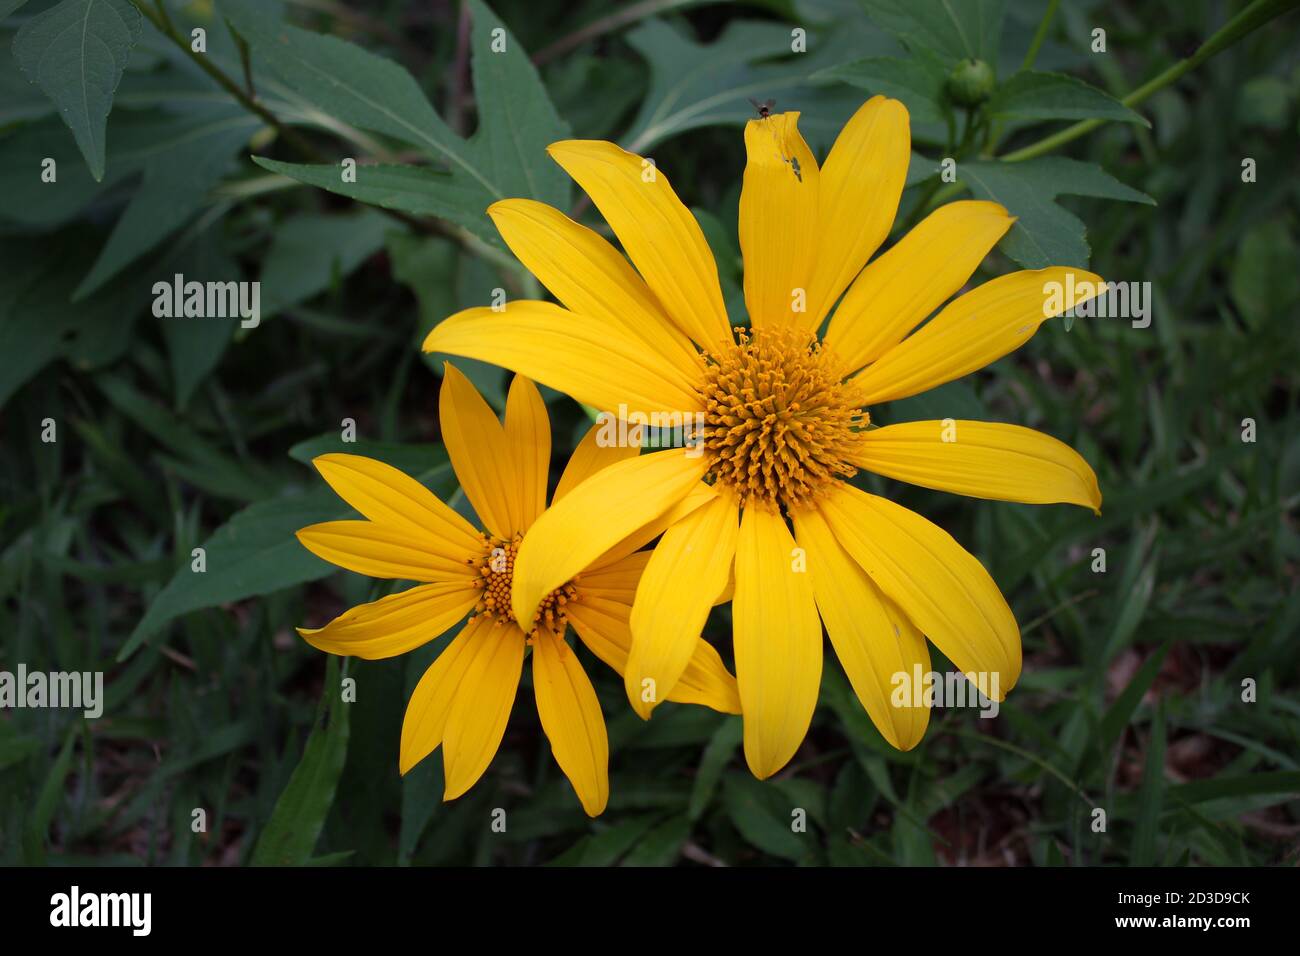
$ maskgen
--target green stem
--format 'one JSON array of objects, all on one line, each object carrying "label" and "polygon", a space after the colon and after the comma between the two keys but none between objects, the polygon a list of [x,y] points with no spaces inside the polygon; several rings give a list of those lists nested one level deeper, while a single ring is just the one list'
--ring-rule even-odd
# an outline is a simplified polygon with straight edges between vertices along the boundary
[{"label": "green stem", "polygon": [[[1139,104],[1157,92],[1174,83],[1184,75],[1266,23],[1296,7],[1300,0],[1255,0],[1202,44],[1193,55],[1174,64],[1127,95],[1121,102],[1130,108]],[[1089,119],[1075,124],[1030,145],[1001,157],[1003,161],[1014,162],[1038,157],[1085,135],[1102,125],[1103,120]]]},{"label": "green stem", "polygon": [[1021,70],[1027,70],[1031,69],[1044,42],[1059,6],[1060,0],[1049,0],[1048,6],[1039,24],[1025,58],[1021,66]]}]

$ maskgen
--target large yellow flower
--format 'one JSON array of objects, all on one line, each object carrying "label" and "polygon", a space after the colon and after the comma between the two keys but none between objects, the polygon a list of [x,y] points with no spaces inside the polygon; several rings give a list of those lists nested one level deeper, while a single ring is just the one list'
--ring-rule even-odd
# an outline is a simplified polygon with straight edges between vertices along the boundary
[{"label": "large yellow flower", "polygon": [[[513,614],[510,597],[518,549],[545,509],[551,447],[548,413],[534,384],[517,376],[509,392],[504,426],[465,377],[448,364],[440,396],[440,424],[454,471],[486,531],[480,532],[413,478],[377,460],[346,454],[327,454],[313,461],[329,485],[367,520],[326,521],[300,530],[297,538],[312,552],[338,566],[373,577],[425,582],[416,587],[349,610],[320,629],[298,629],[308,643],[330,653],[373,659],[396,656],[434,639],[472,612],[468,622],[421,678],[408,705],[401,734],[400,769],[403,774],[442,744],[446,800],[460,796],[480,778],[498,749],[516,693],[527,646],[532,647],[532,676],[540,720],[559,765],[573,785],[588,815],[601,814],[608,800],[608,742],[602,712],[591,683],[564,637],[568,623],[596,656],[622,674],[632,642],[628,624],[632,599],[650,553],[637,550],[662,532],[669,515],[616,540],[555,582],[522,619]],[[739,713],[736,683],[711,645],[697,639],[671,699]],[[608,465],[627,459],[637,449],[602,446],[593,427],[569,460],[553,495],[557,502]]]},{"label": "large yellow flower", "polygon": [[[1014,220],[993,202],[963,201],[940,207],[867,266],[891,229],[910,159],[907,111],[899,102],[876,96],[856,111],[820,167],[797,130],[798,112],[752,120],[745,129],[747,157],[738,221],[750,331],[733,332],[727,320],[715,264],[699,225],[654,164],[604,141],[558,141],[548,152],[587,192],[614,231],[632,264],[598,234],[541,203],[511,198],[488,210],[512,251],[567,308],[529,300],[457,313],[434,329],[423,347],[496,362],[610,412],[701,415],[704,453],[664,450],[621,462],[595,475],[539,520],[516,559],[515,613],[530,616],[542,596],[631,529],[698,499],[699,504],[672,522],[653,552],[637,590],[631,618],[633,645],[625,676],[629,698],[643,717],[679,680],[711,605],[734,565],[733,637],[748,766],[762,778],[789,761],[805,735],[817,700],[822,661],[822,622],[862,704],[890,744],[908,750],[923,737],[928,709],[890,704],[895,675],[929,671],[926,636],[964,672],[996,676],[999,700],[1020,676],[1021,648],[1017,622],[988,572],[947,533],[919,515],[845,483],[860,468],[919,485],[984,498],[1034,503],[1069,502],[1097,509],[1102,498],[1092,468],[1066,444],[1024,427],[969,421],[925,421],[870,428],[868,406],[910,396],[973,372],[1020,347],[1048,319],[1095,293],[1096,275],[1058,267],[1001,276],[953,299]],[[822,341],[816,334],[838,300]]]}]

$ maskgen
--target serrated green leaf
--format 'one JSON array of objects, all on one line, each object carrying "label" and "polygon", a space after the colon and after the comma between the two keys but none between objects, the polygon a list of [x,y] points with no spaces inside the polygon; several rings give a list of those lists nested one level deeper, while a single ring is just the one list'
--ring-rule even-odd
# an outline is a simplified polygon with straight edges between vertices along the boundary
[{"label": "serrated green leaf", "polygon": [[1050,266],[1088,267],[1090,255],[1083,222],[1054,201],[1061,195],[1079,195],[1155,205],[1149,196],[1122,183],[1096,164],[1058,157],[1045,157],[1022,162],[974,161],[959,164],[956,175],[969,185],[975,197],[1000,202],[1018,219],[998,248],[1025,268],[1038,269]]},{"label": "serrated green leaf", "polygon": [[1063,74],[1033,71],[1023,71],[1011,77],[995,91],[987,106],[990,114],[1010,119],[1050,119],[1075,120],[1092,118],[1135,123],[1150,127],[1150,123],[1143,117],[1103,91],[1075,77]]},{"label": "serrated green leaf", "polygon": [[[282,82],[317,108],[354,126],[396,138],[447,164],[449,177],[440,181],[427,176],[425,185],[438,187],[444,196],[437,213],[491,241],[498,241],[485,212],[488,204],[507,197],[530,197],[561,208],[566,207],[570,188],[566,176],[545,155],[545,146],[568,135],[524,50],[485,4],[472,0],[473,27],[471,37],[474,86],[480,122],[474,136],[467,140],[455,133],[435,111],[416,82],[403,67],[352,44],[281,23],[250,0],[221,0],[220,11]],[[322,171],[297,169],[297,173],[319,177]],[[371,193],[344,193],[369,202]],[[381,196],[391,199],[391,179]]]},{"label": "serrated green leaf", "polygon": [[946,76],[932,61],[918,55],[908,58],[886,57],[873,57],[860,59],[819,71],[810,78],[814,81],[839,81],[865,90],[873,94],[882,94],[899,100],[907,107],[912,123],[939,123],[945,120],[944,91]]},{"label": "serrated green leaf", "polygon": [[59,108],[61,117],[71,131],[96,181],[104,178],[106,126],[114,95],[132,50],[141,33],[142,16],[128,0],[66,0],[26,21],[14,39],[14,55],[21,69]]}]

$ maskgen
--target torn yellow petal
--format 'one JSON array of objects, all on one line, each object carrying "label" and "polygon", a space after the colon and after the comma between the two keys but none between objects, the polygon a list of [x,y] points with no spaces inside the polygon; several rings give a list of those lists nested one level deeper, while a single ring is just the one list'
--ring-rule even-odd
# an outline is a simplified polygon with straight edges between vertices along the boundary
[{"label": "torn yellow petal", "polygon": [[312,646],[329,653],[372,659],[388,658],[407,652],[436,638],[466,615],[479,600],[482,591],[470,581],[424,585],[349,609],[321,628],[297,628],[298,633]]},{"label": "torn yellow petal", "polygon": [[822,664],[821,626],[809,577],[796,561],[795,543],[780,514],[751,506],[743,512],[735,559],[736,588],[733,603],[733,632],[737,679],[744,717],[744,751],[749,768],[760,780],[773,775],[791,759],[806,735],[818,697]]},{"label": "torn yellow petal", "polygon": [[1053,267],[1045,269],[1017,272],[994,279],[955,299],[927,324],[895,346],[855,377],[868,405],[914,395],[971,373],[1016,350],[1034,334],[1043,322],[1096,295],[1101,281],[1098,276],[1078,269]]},{"label": "torn yellow petal", "polygon": [[605,141],[569,140],[550,144],[547,152],[588,194],[617,236],[627,254],[675,325],[703,348],[712,349],[732,339],[714,259],[698,222],[677,196],[663,171],[649,161]]},{"label": "torn yellow petal", "polygon": [[809,287],[818,250],[818,217],[819,173],[816,161],[797,128],[799,112],[788,112],[748,121],[744,135],[747,157],[739,209],[739,239],[744,262],[744,290],[746,304],[753,328],[800,322],[806,315]]},{"label": "torn yellow petal", "polygon": [[586,813],[594,818],[604,811],[609,796],[607,731],[599,702],[591,683],[573,651],[563,640],[548,629],[542,628],[533,637],[533,680],[539,717],[557,763],[575,789]]},{"label": "torn yellow petal", "polygon": [[1014,221],[1002,206],[988,201],[959,201],[939,207],[902,237],[899,242],[865,268],[849,288],[829,324],[825,340],[848,370],[857,371],[892,348],[961,288]]},{"label": "torn yellow petal", "polygon": [[896,424],[865,432],[853,464],[885,476],[929,488],[988,499],[1036,504],[1071,503],[1100,512],[1101,496],[1096,474],[1080,454],[1069,446],[1036,430],[1015,425],[949,419]]}]

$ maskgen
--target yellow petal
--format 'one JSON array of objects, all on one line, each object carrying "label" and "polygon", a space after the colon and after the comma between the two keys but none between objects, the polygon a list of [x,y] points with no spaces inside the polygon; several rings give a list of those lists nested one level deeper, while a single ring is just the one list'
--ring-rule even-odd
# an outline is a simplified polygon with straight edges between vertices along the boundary
[{"label": "yellow petal", "polygon": [[301,544],[319,557],[338,566],[370,577],[428,582],[468,582],[474,579],[473,568],[463,560],[456,560],[427,550],[425,541],[411,534],[368,521],[344,520],[315,524],[299,530],[296,534]]},{"label": "yellow petal", "polygon": [[817,506],[838,541],[888,598],[963,672],[997,676],[998,692],[987,695],[1000,701],[1018,679],[1021,667],[1021,644],[1018,626],[998,587],[977,559],[962,548],[948,533],[922,517],[890,501],[845,485],[823,498]]},{"label": "yellow petal", "polygon": [[298,633],[312,646],[329,653],[354,656],[365,659],[380,659],[399,655],[435,639],[469,612],[481,597],[482,591],[469,582],[423,585],[351,608],[320,629],[298,628]]},{"label": "yellow petal", "polygon": [[590,566],[579,575],[578,586],[583,594],[617,601],[632,606],[639,583],[652,552],[648,551],[638,551],[607,564]]},{"label": "yellow petal", "polygon": [[1016,272],[992,280],[954,300],[921,329],[891,349],[855,377],[868,405],[910,396],[958,378],[983,367],[1022,346],[1046,319],[1059,315],[1096,294],[1101,278],[1091,273],[1064,267]]},{"label": "yellow petal", "polygon": [[480,616],[469,621],[422,675],[407,705],[402,726],[399,760],[400,773],[404,775],[441,744],[448,716],[460,685],[471,662],[489,645],[486,632],[493,626],[490,620]]},{"label": "yellow petal", "polygon": [[515,376],[508,393],[504,425],[506,446],[511,462],[507,470],[517,486],[510,503],[518,505],[519,530],[526,531],[546,507],[546,495],[549,472],[551,444],[549,420],[545,404],[535,385],[523,376]]},{"label": "yellow petal", "polygon": [[699,482],[690,489],[686,496],[662,514],[638,528],[590,563],[585,573],[621,560],[637,551],[658,537],[667,529],[716,497],[719,493],[709,485]]},{"label": "yellow petal", "polygon": [[819,203],[819,231],[806,326],[815,330],[842,292],[889,234],[899,203],[910,160],[910,126],[907,110],[900,102],[877,95],[860,107],[838,136],[822,168]]},{"label": "yellow petal", "polygon": [[640,448],[630,442],[610,441],[609,428],[600,422],[591,426],[570,457],[556,487],[552,502],[557,502],[581,482],[605,467],[639,455]]},{"label": "yellow petal", "polygon": [[603,812],[608,801],[608,737],[600,705],[591,683],[573,651],[560,637],[543,627],[533,638],[533,680],[539,717],[557,763],[575,789],[586,813],[593,818]]},{"label": "yellow petal", "polygon": [[506,303],[499,312],[487,307],[467,309],[446,319],[432,330],[423,345],[424,351],[439,351],[487,361],[516,371],[604,411],[626,415],[629,411],[665,415],[704,411],[694,382],[672,363],[647,349],[644,344],[618,327],[569,312],[550,303],[518,300]]},{"label": "yellow petal", "polygon": [[[622,676],[625,671],[632,640],[629,624],[631,608],[629,603],[598,596],[587,591],[585,581],[578,586],[579,600],[567,608],[569,621],[584,644],[601,660]],[[697,639],[689,664],[666,699],[678,703],[699,704],[724,713],[740,714],[740,701],[735,679],[727,670],[715,648],[703,639]]]},{"label": "yellow petal", "polygon": [[466,667],[447,716],[442,742],[444,756],[445,800],[451,800],[467,791],[483,774],[499,747],[516,694],[521,673],[525,646],[524,635],[516,625],[496,623],[477,631],[474,657]]},{"label": "yellow petal", "polygon": [[1101,495],[1095,474],[1084,458],[1066,444],[1035,430],[1015,425],[959,420],[937,420],[896,424],[866,432],[853,464],[886,476],[930,488],[982,498],[1036,504],[1067,502],[1100,511]]},{"label": "yellow petal", "polygon": [[512,467],[514,462],[501,423],[494,412],[464,375],[449,363],[445,363],[443,380],[439,397],[439,413],[442,437],[461,486],[480,520],[490,533],[499,538],[510,539],[516,531],[522,531],[522,503],[519,499],[520,482]]},{"label": "yellow petal", "polygon": [[735,552],[738,529],[738,505],[732,496],[719,496],[669,528],[651,554],[635,596],[631,618],[633,643],[625,674],[625,688],[634,710],[647,720],[656,705],[674,688],[691,657],[716,597],[725,588]]},{"label": "yellow petal", "polygon": [[826,341],[847,369],[857,370],[878,358],[893,347],[964,285],[984,258],[1015,221],[1000,204],[985,201],[960,201],[941,206],[914,227],[894,246],[866,267],[849,288],[827,328]]},{"label": "yellow petal", "polygon": [[332,453],[316,457],[312,462],[325,480],[341,498],[371,521],[417,537],[424,547],[457,562],[479,556],[482,550],[481,538],[472,525],[417,481],[400,471],[378,460],[350,454]]},{"label": "yellow petal", "polygon": [[510,249],[558,300],[571,311],[617,327],[644,342],[651,352],[673,363],[685,377],[696,376],[695,351],[688,337],[673,324],[646,284],[617,249],[597,233],[547,205],[530,199],[508,199],[493,204],[487,210]]},{"label": "yellow petal", "polygon": [[910,750],[922,739],[929,720],[928,706],[912,706],[911,694],[905,696],[901,705],[894,700],[900,674],[910,688],[918,665],[922,675],[930,671],[930,656],[923,636],[894,603],[888,600],[841,546],[819,512],[812,508],[793,515],[797,542],[806,551],[808,570],[820,614],[836,653],[862,705],[881,734],[895,749]]},{"label": "yellow petal", "polygon": [[664,173],[649,161],[605,141],[567,140],[550,145],[547,152],[587,193],[615,233],[626,252],[673,323],[706,350],[731,341],[731,334],[719,283],[716,264],[698,222],[678,198]]},{"label": "yellow petal", "polygon": [[753,328],[793,323],[805,318],[810,284],[818,248],[818,213],[819,173],[815,159],[797,128],[799,112],[789,112],[749,121],[745,127],[746,163],[739,209],[739,239],[744,262],[744,290],[747,307]]},{"label": "yellow petal", "polygon": [[735,559],[736,584],[733,605],[733,632],[737,677],[744,717],[744,750],[750,770],[761,779],[771,776],[791,759],[806,735],[818,697],[822,664],[821,627],[808,574],[795,563],[795,542],[779,514],[751,506],[743,512]]},{"label": "yellow petal", "polygon": [[515,559],[513,583],[513,605],[517,621],[531,623],[542,597],[580,572],[605,551],[682,500],[703,475],[708,465],[704,457],[689,458],[683,450],[674,449],[641,456],[615,464],[596,473],[543,513],[523,539]]}]

